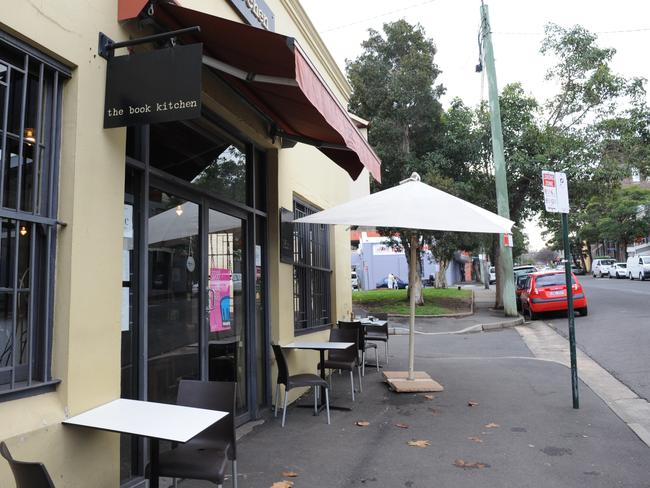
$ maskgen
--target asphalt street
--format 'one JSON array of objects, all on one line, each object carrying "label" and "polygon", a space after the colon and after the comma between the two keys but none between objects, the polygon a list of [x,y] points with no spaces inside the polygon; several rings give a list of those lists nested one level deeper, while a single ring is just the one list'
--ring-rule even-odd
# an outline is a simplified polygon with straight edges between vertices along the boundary
[{"label": "asphalt street", "polygon": [[[596,279],[589,276],[579,276],[579,280],[586,292],[589,305],[589,315],[585,317],[576,316],[576,339],[579,348],[642,398],[650,401],[650,281],[641,282],[637,280],[600,278]],[[541,319],[567,338],[568,336],[568,322],[565,313],[544,314]]]}]

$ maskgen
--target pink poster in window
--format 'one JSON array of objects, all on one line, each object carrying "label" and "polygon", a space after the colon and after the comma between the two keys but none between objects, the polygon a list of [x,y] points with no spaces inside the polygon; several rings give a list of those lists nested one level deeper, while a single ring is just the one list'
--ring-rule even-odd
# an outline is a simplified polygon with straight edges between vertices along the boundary
[{"label": "pink poster in window", "polygon": [[210,332],[219,332],[231,329],[231,320],[230,316],[231,300],[232,275],[229,269],[215,268],[211,268],[209,281],[210,295]]}]

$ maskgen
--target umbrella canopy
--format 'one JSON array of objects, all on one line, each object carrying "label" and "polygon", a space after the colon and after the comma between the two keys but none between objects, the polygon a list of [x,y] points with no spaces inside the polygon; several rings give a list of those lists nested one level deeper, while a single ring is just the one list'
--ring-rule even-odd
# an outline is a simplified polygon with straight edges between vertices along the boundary
[{"label": "umbrella canopy", "polygon": [[[295,220],[294,223],[313,223],[408,228],[412,229],[485,233],[510,233],[514,222],[454,196],[421,182],[416,172],[410,178],[403,181],[397,186],[359,198],[317,213]],[[410,308],[409,378],[413,380],[415,297],[411,293]],[[415,261],[416,243],[413,237],[411,245],[411,258],[409,262],[409,282],[412,283],[415,275]]]},{"label": "umbrella canopy", "polygon": [[350,201],[296,220],[295,223],[313,223],[354,225],[382,227],[395,227],[426,230],[453,231],[485,233],[510,233],[514,222],[452,195],[419,181],[419,176],[415,175],[397,186]]}]

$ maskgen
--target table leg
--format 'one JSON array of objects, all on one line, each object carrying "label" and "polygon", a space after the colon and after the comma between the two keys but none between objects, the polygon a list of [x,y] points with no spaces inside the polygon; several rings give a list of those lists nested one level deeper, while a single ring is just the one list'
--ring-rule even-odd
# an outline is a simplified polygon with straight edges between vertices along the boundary
[{"label": "table leg", "polygon": [[159,488],[159,440],[156,438],[150,438],[150,477],[149,488]]},{"label": "table leg", "polygon": [[[321,367],[320,375],[322,379],[326,381],[325,369],[324,365],[325,359],[325,350],[319,350],[320,356],[320,363]],[[322,410],[325,406],[325,387],[321,386],[320,389],[320,398],[318,411]]]}]

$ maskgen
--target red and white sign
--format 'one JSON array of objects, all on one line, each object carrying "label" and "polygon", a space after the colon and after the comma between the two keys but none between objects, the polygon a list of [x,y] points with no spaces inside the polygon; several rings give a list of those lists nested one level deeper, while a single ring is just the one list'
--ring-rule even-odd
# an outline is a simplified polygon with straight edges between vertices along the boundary
[{"label": "red and white sign", "polygon": [[542,171],[543,188],[546,211],[557,213],[569,213],[568,183],[565,173],[561,172]]},{"label": "red and white sign", "polygon": [[513,239],[513,235],[511,234],[503,234],[503,243],[505,247],[513,247],[514,244]]}]

